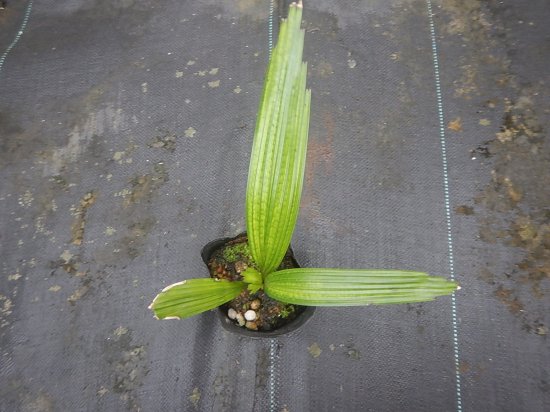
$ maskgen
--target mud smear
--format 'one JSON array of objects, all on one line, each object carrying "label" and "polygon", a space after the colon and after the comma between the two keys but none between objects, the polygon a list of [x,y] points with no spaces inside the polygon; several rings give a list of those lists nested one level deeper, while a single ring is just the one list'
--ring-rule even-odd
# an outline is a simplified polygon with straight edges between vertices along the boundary
[{"label": "mud smear", "polygon": [[460,205],[455,208],[455,212],[458,214],[467,216],[475,214],[474,213],[474,208],[470,206],[464,205]]},{"label": "mud smear", "polygon": [[40,110],[32,117],[22,108],[16,113],[6,108],[0,108],[0,133],[3,137],[0,148],[0,166],[16,165],[24,161],[32,161],[43,169],[42,175],[48,177],[63,175],[70,173],[74,175],[75,170],[70,170],[72,165],[76,170],[82,157],[104,161],[103,137],[111,133],[121,133],[130,122],[121,109],[111,102],[106,101],[117,81],[121,81],[131,68],[126,62],[109,72],[109,76],[102,79],[94,86],[84,90],[80,94],[67,98],[53,97],[41,104]]},{"label": "mud smear", "polygon": [[176,148],[176,145],[178,137],[173,133],[167,130],[159,130],[158,134],[148,143],[148,147],[153,148],[159,148],[164,149],[170,152],[174,152]]},{"label": "mud smear", "polygon": [[51,396],[43,392],[39,392],[38,395],[34,396],[30,393],[26,393],[22,396],[21,411],[24,412],[53,412],[56,410],[55,403]]},{"label": "mud smear", "polygon": [[88,279],[86,279],[83,286],[80,287],[67,298],[67,300],[70,304],[74,306],[77,302],[78,301],[87,294],[90,289],[89,282],[91,281]]},{"label": "mud smear", "polygon": [[[115,108],[112,104],[108,104],[103,108],[94,110],[93,106],[98,103],[96,101],[103,92],[99,89],[93,89],[82,99],[83,109],[89,114],[83,119],[82,114],[76,113],[75,116],[76,123],[68,134],[66,144],[51,150],[52,149],[41,152],[42,161],[44,164],[44,176],[55,176],[61,174],[67,169],[70,164],[78,161],[81,155],[87,153],[92,158],[96,158],[101,157],[101,145],[98,141],[98,137],[103,135],[110,131],[115,133],[119,133],[126,123],[125,117],[120,108]],[[96,97],[94,93],[100,93]]]},{"label": "mud smear", "polygon": [[[16,115],[8,109],[1,108],[2,112],[0,116],[0,133],[3,137],[1,145],[0,162],[2,166],[19,164],[24,161],[32,160],[36,164],[43,168],[43,176],[56,176],[68,171],[69,164],[77,161],[80,156],[90,149],[93,158],[98,158],[99,135],[111,128],[120,128],[123,120],[120,109],[114,108],[112,104],[106,104],[99,108],[105,88],[102,84],[83,91],[80,95],[66,99],[57,99],[53,97],[42,104],[40,110],[31,116],[23,107]],[[58,127],[53,125],[59,123]]]},{"label": "mud smear", "polygon": [[126,231],[118,229],[117,233],[121,232],[120,236],[106,247],[98,249],[95,253],[95,257],[98,263],[105,265],[115,265],[127,259],[133,259],[139,256],[145,246],[148,235],[156,223],[156,219],[151,213],[151,205],[158,190],[169,180],[168,173],[163,162],[159,162],[153,166],[153,170],[148,173],[136,176],[130,179],[129,186],[116,195],[122,197],[122,208],[115,212],[116,221],[121,222],[126,226]]},{"label": "mud smear", "polygon": [[[537,97],[540,91],[533,86],[521,84],[512,69],[514,50],[519,44],[510,38],[509,21],[499,19],[499,6],[494,2],[480,2],[476,0],[443,0],[440,14],[436,15],[444,36],[448,36],[454,43],[463,46],[452,63],[460,69],[454,84],[454,94],[456,98],[468,100],[480,106],[477,112],[497,116],[501,112],[501,124],[496,126],[488,119],[481,119],[479,125],[494,129],[493,138],[480,144],[470,151],[471,158],[485,160],[490,178],[482,193],[475,198],[475,214],[479,227],[479,238],[488,244],[509,248],[509,256],[519,256],[505,268],[494,253],[489,253],[478,277],[491,286],[493,296],[512,314],[520,319],[524,330],[541,335],[548,329],[544,324],[548,320],[543,303],[549,285],[550,271],[550,184],[550,148],[544,142],[546,132],[539,117],[541,109]],[[462,205],[455,208],[455,213],[469,216],[474,214],[474,206]],[[493,96],[507,96],[498,99]]]},{"label": "mud smear", "polygon": [[[8,5],[7,0],[0,0],[0,26],[4,32],[8,33],[8,29],[14,29],[20,22],[20,17],[24,11],[23,4],[19,4],[19,6],[17,1],[14,5]],[[2,50],[4,50],[6,46],[2,45]]]},{"label": "mud smear", "polygon": [[[51,270],[49,277],[54,278],[60,274],[64,273],[75,279],[78,279],[80,284],[77,289],[68,296],[67,301],[71,306],[75,306],[80,299],[87,295],[92,288],[95,279],[92,275],[87,262],[80,262],[80,257],[77,255],[73,255],[68,249],[61,254],[59,259],[49,262],[49,267]],[[52,292],[57,292],[62,289],[58,284],[47,289]]]},{"label": "mud smear", "polygon": [[361,355],[360,351],[356,348],[354,343],[353,342],[349,342],[344,345],[343,350],[344,355],[349,359],[357,361],[361,359]]},{"label": "mud smear", "polygon": [[152,199],[155,193],[162,185],[168,181],[168,174],[163,162],[158,162],[154,167],[152,173],[137,176],[131,179],[130,183],[131,187],[123,196],[123,206],[127,208],[140,203],[150,202]]},{"label": "mud smear", "polygon": [[129,410],[138,411],[141,409],[136,393],[143,384],[143,379],[150,372],[146,364],[147,352],[144,345],[132,345],[132,333],[126,328],[117,328],[107,340],[104,350],[111,369],[111,387],[114,393],[118,393],[121,399],[126,405]]},{"label": "mud smear", "polygon": [[[545,297],[550,280],[550,193],[547,188],[550,181],[550,150],[544,144],[544,131],[538,120],[535,101],[531,96],[523,94],[515,102],[506,98],[502,124],[493,141],[489,143],[488,148],[494,155],[494,160],[490,183],[485,188],[482,194],[475,199],[476,203],[484,207],[488,213],[479,219],[480,227],[480,238],[486,242],[504,245],[519,249],[523,257],[510,268],[507,274],[480,277],[495,285],[494,296],[506,306],[510,312],[522,319],[524,329],[539,334],[544,327],[541,322],[545,315],[536,313],[536,301]],[[534,301],[525,299],[524,289],[528,290]]]},{"label": "mud smear", "polygon": [[[361,353],[356,347],[354,342],[350,338],[346,343],[342,343],[337,345],[331,343],[329,346],[330,351],[334,353],[339,352],[347,358],[352,360],[357,361],[361,359]],[[412,305],[408,305],[408,310],[412,310]],[[417,309],[417,315],[421,315],[420,314]],[[310,353],[313,357],[313,355],[310,349]]]},{"label": "mud smear", "polygon": [[0,330],[10,325],[12,323],[8,320],[13,311],[13,304],[12,300],[8,297],[0,294]]},{"label": "mud smear", "polygon": [[316,341],[309,346],[308,345],[307,349],[309,353],[312,358],[317,358],[321,355],[322,351],[322,350]]},{"label": "mud smear", "polygon": [[97,198],[97,193],[94,191],[90,191],[83,196],[79,203],[79,206],[76,208],[74,221],[71,226],[71,242],[72,244],[80,246],[83,240],[86,222],[86,215],[88,210],[95,202]]},{"label": "mud smear", "polygon": [[264,390],[267,388],[270,375],[270,371],[269,368],[271,364],[269,354],[269,350],[262,348],[258,349],[255,375],[255,387],[259,389]]},{"label": "mud smear", "polygon": [[492,35],[495,30],[502,30],[502,26],[498,24],[492,19],[491,13],[486,4],[477,0],[443,0],[442,7],[446,21],[442,26],[443,33],[452,36],[457,36],[457,40],[465,44],[465,52],[451,63],[459,67],[461,74],[453,83],[455,97],[471,100],[480,96],[480,85],[485,84],[486,79],[483,73],[488,66],[494,74],[493,82],[500,82],[499,86],[505,86],[508,75],[509,60],[505,55],[497,56],[492,53],[495,49],[496,42]]},{"label": "mud smear", "polygon": [[[38,412],[54,412],[60,410],[56,406],[56,402],[52,396],[43,390],[34,391],[20,378],[15,378],[6,381],[0,390],[1,404],[7,408],[1,411]],[[32,379],[31,377],[29,384]]]},{"label": "mud smear", "polygon": [[192,403],[194,409],[197,410],[198,410],[199,403],[201,398],[201,393],[199,389],[200,388],[195,387],[192,392],[191,395],[188,396],[189,401]]},{"label": "mud smear", "polygon": [[235,387],[233,383],[234,374],[229,371],[236,368],[231,368],[226,365],[220,369],[216,376],[212,385],[213,401],[212,410],[217,411],[229,412],[234,410],[232,406],[233,392]]},{"label": "mud smear", "polygon": [[[511,49],[516,46],[507,39],[508,33],[493,4],[471,0],[444,0],[442,4],[442,12],[437,15],[443,34],[462,44],[460,54],[453,62],[459,69],[459,74],[454,83],[454,96],[466,100],[479,101],[481,106],[477,113],[502,113],[500,127],[493,127],[489,119],[482,119],[480,125],[495,128],[494,138],[479,145],[470,151],[471,159],[488,159],[484,164],[491,165],[489,182],[480,195],[475,198],[475,215],[479,225],[479,238],[489,244],[511,247],[513,252],[510,256],[523,256],[504,270],[500,261],[491,261],[491,253],[487,258],[487,263],[477,276],[492,287],[494,297],[506,307],[508,311],[521,320],[524,329],[539,334],[545,314],[541,313],[541,302],[549,279],[550,253],[548,247],[548,236],[550,194],[547,188],[550,181],[550,151],[543,143],[544,133],[537,111],[536,90],[519,86],[511,67]],[[455,213],[469,216],[474,214],[474,207],[467,205],[455,207]],[[510,97],[496,99],[494,95]]]},{"label": "mud smear", "polygon": [[50,276],[55,276],[57,269],[62,269],[66,273],[70,275],[74,275],[78,276],[81,272],[79,272],[79,264],[77,260],[78,257],[72,254],[68,251],[65,251],[60,257],[59,259],[54,261],[50,261],[49,268],[53,270],[50,272]]},{"label": "mud smear", "polygon": [[131,223],[128,227],[128,234],[119,239],[117,245],[117,252],[124,256],[128,256],[131,259],[138,257],[141,253],[146,241],[146,238],[150,231],[154,226],[157,221],[150,217],[139,221]]}]

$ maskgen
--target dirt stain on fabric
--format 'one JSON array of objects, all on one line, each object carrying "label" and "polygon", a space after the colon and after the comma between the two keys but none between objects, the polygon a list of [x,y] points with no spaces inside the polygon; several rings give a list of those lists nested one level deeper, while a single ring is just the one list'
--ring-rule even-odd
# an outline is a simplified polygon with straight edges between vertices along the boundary
[{"label": "dirt stain on fabric", "polygon": [[[116,133],[120,131],[126,123],[126,119],[121,109],[116,107],[111,103],[100,109],[93,110],[97,99],[88,95],[84,95],[79,103],[83,111],[88,109],[87,116],[83,119],[81,114],[77,113],[71,122],[75,123],[68,135],[66,144],[56,148],[43,151],[41,156],[42,158],[41,162],[44,166],[43,176],[55,176],[59,175],[72,163],[77,162],[80,157],[93,143],[94,139],[99,136],[103,136],[106,132],[111,131]],[[89,94],[94,94],[94,90],[90,90]]]},{"label": "dirt stain on fabric", "polygon": [[192,405],[195,410],[199,410],[198,409],[199,402],[201,398],[201,393],[199,389],[200,388],[195,387],[192,392],[189,396],[188,398]]},{"label": "dirt stain on fabric", "polygon": [[230,369],[225,364],[218,372],[212,385],[213,399],[212,398],[213,403],[212,410],[223,412],[229,412],[233,410],[231,402],[233,397],[234,387],[230,374]]},{"label": "dirt stain on fabric", "polygon": [[476,0],[444,0],[441,5],[441,9],[448,18],[448,22],[443,27],[444,32],[450,36],[459,36],[461,41],[476,51],[467,55],[460,55],[453,63],[460,69],[460,77],[454,80],[455,97],[471,100],[480,94],[480,85],[483,81],[482,69],[491,63],[499,72],[498,77],[502,77],[505,70],[506,61],[491,54],[491,46],[495,44],[490,33],[494,28],[495,22],[488,19],[488,11],[486,5]]},{"label": "dirt stain on fabric", "polygon": [[136,345],[132,343],[132,331],[125,327],[122,334],[118,328],[109,335],[105,345],[104,352],[111,367],[111,388],[113,392],[119,394],[120,398],[126,405],[128,409],[137,411],[141,409],[136,392],[143,384],[143,379],[150,372],[146,365],[147,351],[144,345]]},{"label": "dirt stain on fabric", "polygon": [[0,294],[0,329],[4,328],[10,325],[12,323],[8,320],[13,311],[13,301],[8,297]]},{"label": "dirt stain on fabric", "polygon": [[132,205],[150,201],[156,192],[162,185],[168,181],[168,174],[164,162],[159,162],[155,164],[151,173],[136,176],[130,180],[130,189],[124,192],[123,197],[123,207],[127,208]]},{"label": "dirt stain on fabric", "polygon": [[76,291],[71,294],[67,300],[71,305],[75,305],[77,302],[79,300],[87,294],[91,287],[87,284],[82,285],[84,286],[79,287]]},{"label": "dirt stain on fabric", "polygon": [[170,152],[175,152],[178,136],[174,133],[167,130],[159,130],[156,136],[148,143],[148,147],[153,148],[157,148],[164,149]]},{"label": "dirt stain on fabric", "polygon": [[56,410],[55,406],[55,402],[51,396],[44,392],[39,392],[37,396],[33,396],[30,394],[24,394],[23,401],[21,407],[21,412],[53,412]]},{"label": "dirt stain on fabric", "polygon": [[158,220],[151,214],[151,206],[159,189],[170,179],[164,162],[160,161],[153,166],[152,170],[145,174],[140,174],[131,178],[128,187],[119,192],[115,193],[115,197],[122,197],[122,208],[114,213],[115,217],[119,224],[116,231],[110,231],[110,239],[105,247],[96,249],[95,258],[97,262],[108,266],[115,265],[127,259],[133,259],[139,256],[144,248],[149,234]]},{"label": "dirt stain on fabric", "polygon": [[318,343],[315,342],[312,344],[307,348],[309,353],[311,357],[316,358],[317,358],[321,355],[322,351]]},{"label": "dirt stain on fabric", "polygon": [[81,199],[74,213],[74,218],[73,222],[71,226],[71,243],[79,246],[81,245],[84,237],[85,228],[86,224],[86,216],[89,208],[96,202],[97,198],[97,192],[92,190],[92,191],[86,193]]},{"label": "dirt stain on fabric", "polygon": [[[521,318],[525,330],[535,332],[540,329],[542,314],[537,315],[537,299],[544,298],[550,277],[550,213],[547,208],[550,203],[550,194],[548,190],[550,153],[544,143],[543,129],[538,119],[533,98],[527,90],[520,90],[520,95],[514,100],[505,98],[502,125],[492,141],[488,143],[488,150],[495,156],[490,180],[482,194],[475,199],[476,203],[485,208],[486,213],[479,217],[480,231],[480,238],[489,243],[494,243],[516,248],[522,251],[522,256],[505,275],[495,274],[489,282],[495,286],[494,294],[497,299],[506,306],[511,313]],[[525,293],[529,291],[534,300],[527,301]],[[480,278],[487,280],[486,276]]]}]

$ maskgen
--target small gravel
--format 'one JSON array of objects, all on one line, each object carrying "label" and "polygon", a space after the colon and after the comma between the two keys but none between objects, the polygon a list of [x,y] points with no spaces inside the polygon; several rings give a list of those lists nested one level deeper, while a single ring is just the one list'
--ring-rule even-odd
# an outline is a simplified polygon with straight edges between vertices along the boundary
[{"label": "small gravel", "polygon": [[245,319],[241,313],[237,313],[236,317],[237,323],[238,321],[239,326],[244,326],[246,322]]},{"label": "small gravel", "polygon": [[257,326],[256,322],[251,321],[247,321],[245,326],[246,326],[247,329],[254,330],[258,330],[258,326]]},{"label": "small gravel", "polygon": [[227,316],[231,319],[233,320],[236,319],[237,315],[237,311],[235,309],[231,308],[228,311]]},{"label": "small gravel", "polygon": [[255,311],[253,310],[249,310],[245,312],[244,317],[247,321],[254,321],[257,317],[257,315]]}]

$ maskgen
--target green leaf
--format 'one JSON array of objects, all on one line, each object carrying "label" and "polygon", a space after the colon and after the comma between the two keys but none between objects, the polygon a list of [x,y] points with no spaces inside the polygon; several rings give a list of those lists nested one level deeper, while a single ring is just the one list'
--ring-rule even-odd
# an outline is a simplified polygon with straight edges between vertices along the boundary
[{"label": "green leaf", "polygon": [[160,319],[187,318],[219,306],[237,297],[246,285],[242,282],[237,281],[233,282],[225,280],[218,280],[210,278],[194,279],[187,280],[173,284],[165,288],[155,298],[148,308],[154,311],[156,317]]},{"label": "green leaf", "polygon": [[267,71],[257,119],[249,170],[246,200],[246,211],[247,229],[251,254],[259,270],[264,276],[275,270],[279,265],[288,249],[297,218],[303,182],[308,135],[311,93],[306,88],[307,65],[301,61],[304,41],[304,30],[300,29],[302,12],[301,5],[290,5],[288,19],[281,24],[278,43],[274,50]]},{"label": "green leaf", "polygon": [[247,288],[252,294],[257,292],[259,289],[263,288],[263,278],[260,272],[250,266],[249,268],[242,272],[243,281],[247,284]]},{"label": "green leaf", "polygon": [[272,298],[283,302],[308,306],[350,306],[370,304],[391,304],[421,302],[433,300],[435,297],[450,294],[457,289],[457,284],[442,277],[431,276],[422,272],[399,270],[363,270],[299,268],[272,272],[264,281],[264,290]]},{"label": "green leaf", "polygon": [[243,281],[246,283],[251,284],[256,284],[262,286],[263,282],[263,278],[260,272],[259,272],[255,269],[251,267],[248,268],[242,272]]}]

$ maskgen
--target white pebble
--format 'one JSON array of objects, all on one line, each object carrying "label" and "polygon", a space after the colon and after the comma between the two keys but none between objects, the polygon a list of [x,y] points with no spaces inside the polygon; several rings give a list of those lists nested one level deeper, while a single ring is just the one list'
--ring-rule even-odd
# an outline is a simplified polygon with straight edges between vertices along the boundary
[{"label": "white pebble", "polygon": [[245,312],[244,316],[246,320],[251,321],[255,320],[257,316],[255,311],[251,310],[249,310]]},{"label": "white pebble", "polygon": [[227,316],[231,319],[233,320],[236,319],[237,315],[237,313],[235,309],[231,308],[228,311]]},{"label": "white pebble", "polygon": [[237,323],[238,321],[239,326],[244,326],[246,322],[242,314],[241,313],[237,313],[236,317]]}]

